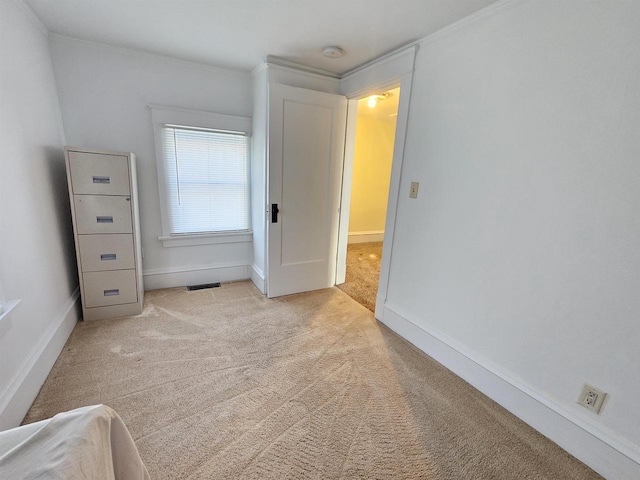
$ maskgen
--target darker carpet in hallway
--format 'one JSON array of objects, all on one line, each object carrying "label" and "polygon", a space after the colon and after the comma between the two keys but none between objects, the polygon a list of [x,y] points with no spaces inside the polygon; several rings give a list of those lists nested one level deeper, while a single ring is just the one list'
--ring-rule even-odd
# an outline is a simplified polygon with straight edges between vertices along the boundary
[{"label": "darker carpet in hallway", "polygon": [[348,244],[347,257],[346,279],[345,283],[336,286],[352,298],[373,312],[375,309],[376,298],[378,287],[382,250],[382,242],[365,243]]}]

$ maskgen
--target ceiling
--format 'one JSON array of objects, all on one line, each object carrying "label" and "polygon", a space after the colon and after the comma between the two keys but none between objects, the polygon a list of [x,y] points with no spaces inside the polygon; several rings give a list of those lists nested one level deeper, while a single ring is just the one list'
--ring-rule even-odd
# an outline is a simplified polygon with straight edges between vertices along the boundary
[{"label": "ceiling", "polygon": [[[24,0],[51,32],[86,40],[171,56],[187,60],[247,71],[252,70],[269,55],[341,75],[379,56],[436,31],[496,1],[492,0]],[[322,47],[336,44],[347,52],[341,59],[327,59],[322,54]]]}]

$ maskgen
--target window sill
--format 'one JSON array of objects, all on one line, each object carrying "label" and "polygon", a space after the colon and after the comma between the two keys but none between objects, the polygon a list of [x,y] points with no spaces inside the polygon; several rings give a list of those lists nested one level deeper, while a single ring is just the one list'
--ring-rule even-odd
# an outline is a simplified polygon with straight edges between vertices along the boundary
[{"label": "window sill", "polygon": [[157,238],[162,242],[164,247],[178,247],[204,245],[218,244],[251,242],[253,239],[252,231],[243,231],[241,232],[230,232],[218,233],[202,234],[167,236],[161,236]]},{"label": "window sill", "polygon": [[21,300],[17,299],[18,300],[13,300],[9,301],[5,304],[4,305],[4,309],[0,314],[0,321],[1,321],[6,317],[7,317],[12,310],[19,304]]}]

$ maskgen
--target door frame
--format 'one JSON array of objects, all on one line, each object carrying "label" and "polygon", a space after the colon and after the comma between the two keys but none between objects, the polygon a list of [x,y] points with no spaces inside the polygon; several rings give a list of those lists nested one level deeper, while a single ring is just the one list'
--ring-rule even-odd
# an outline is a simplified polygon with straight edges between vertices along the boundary
[{"label": "door frame", "polygon": [[[409,110],[416,52],[418,47],[415,45],[386,56],[347,75],[341,81],[341,93],[348,98],[347,125],[343,176],[338,245],[336,256],[337,271],[341,266],[340,261],[346,262],[346,243],[348,239],[348,229],[349,211],[353,165],[353,152],[355,145],[355,118],[357,110],[357,100],[375,91],[383,91],[400,86],[400,94],[393,153],[392,167],[387,208],[379,282],[375,310],[375,318],[379,320],[383,318],[384,305],[386,301],[393,254],[393,244],[399,197],[403,189],[402,171],[409,115]],[[356,108],[351,108],[354,101]]]},{"label": "door frame", "polygon": [[[372,95],[385,91],[400,87],[400,82],[387,85],[373,86],[366,94],[360,94],[356,97],[348,98],[347,119],[343,173],[340,210],[340,221],[338,237],[338,246],[336,272],[336,285],[344,283],[346,274],[346,262],[348,239],[350,216],[350,209],[353,179],[353,171],[355,156],[355,143],[357,126],[358,108],[359,101]],[[394,132],[394,150],[391,154],[395,157],[395,141],[397,140]],[[391,158],[393,162],[396,158]],[[402,95],[402,89],[399,94]],[[387,197],[387,204],[389,200]]]},{"label": "door frame", "polygon": [[351,197],[353,178],[353,171],[355,151],[355,142],[357,119],[358,98],[351,98],[347,97],[347,115],[343,172],[341,191],[337,253],[335,273],[335,285],[344,283],[346,274],[346,264],[350,211]]}]

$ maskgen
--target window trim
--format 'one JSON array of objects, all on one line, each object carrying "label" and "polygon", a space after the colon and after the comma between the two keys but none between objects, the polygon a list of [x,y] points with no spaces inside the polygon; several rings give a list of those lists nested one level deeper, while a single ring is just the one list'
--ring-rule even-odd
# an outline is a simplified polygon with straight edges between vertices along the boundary
[{"label": "window trim", "polygon": [[168,236],[159,236],[158,239],[162,242],[164,247],[193,246],[197,245],[233,243],[251,242],[253,238],[251,230],[243,230],[241,231],[230,231],[219,233],[185,234],[176,234]]},{"label": "window trim", "polygon": [[0,323],[8,319],[10,313],[21,301],[21,299],[14,299],[16,300],[11,300],[3,302],[1,306],[2,306],[2,310],[0,312]]},{"label": "window trim", "polygon": [[[249,117],[221,114],[211,112],[149,104],[154,132],[155,147],[162,232],[158,239],[162,242],[164,247],[172,247],[215,244],[248,242],[252,241],[252,230],[235,231],[186,234],[171,234],[169,227],[169,208],[167,199],[166,182],[163,154],[161,128],[166,125],[182,125],[189,127],[226,131],[242,132],[249,136],[251,135],[252,119]],[[249,151],[249,170],[251,163],[251,151]],[[251,211],[249,211],[249,225],[251,225]],[[248,148],[251,149],[251,141]]]}]

